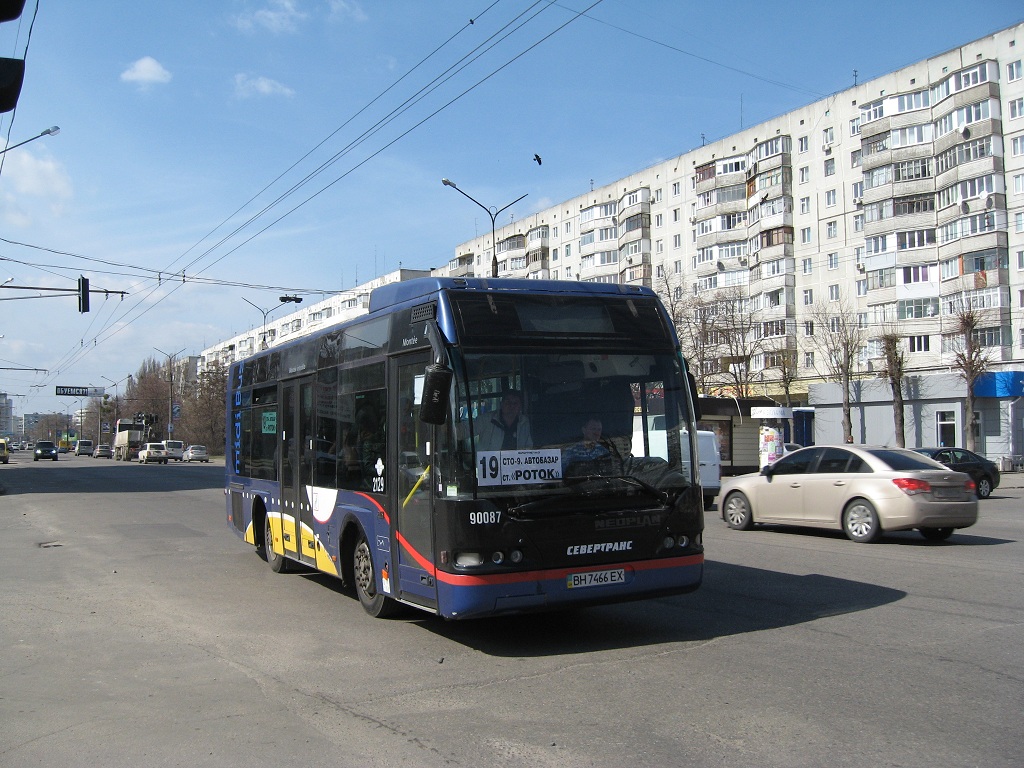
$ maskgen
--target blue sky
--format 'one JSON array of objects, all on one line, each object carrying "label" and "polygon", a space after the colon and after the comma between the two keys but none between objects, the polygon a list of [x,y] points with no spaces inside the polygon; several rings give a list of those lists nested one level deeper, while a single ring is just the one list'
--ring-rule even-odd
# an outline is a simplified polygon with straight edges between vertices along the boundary
[{"label": "blue sky", "polygon": [[16,112],[0,115],[0,146],[16,144],[55,124],[62,130],[0,156],[0,283],[70,289],[83,273],[95,288],[129,293],[124,299],[92,295],[92,313],[79,315],[74,297],[38,298],[39,291],[0,290],[0,366],[46,369],[46,373],[0,370],[0,390],[15,395],[15,412],[62,411],[77,404],[54,396],[54,385],[105,386],[134,372],[157,349],[190,354],[262,322],[262,316],[241,298],[270,309],[282,292],[301,291],[308,303],[402,266],[423,269],[446,264],[457,244],[490,227],[485,214],[439,180],[446,176],[482,203],[499,207],[527,193],[505,216],[522,216],[685,151],[853,85],[854,69],[862,82],[1006,27],[1024,18],[1019,1],[903,3],[695,3],[678,0],[533,2],[529,0],[236,0],[160,3],[131,0],[38,0],[30,0],[20,21],[0,25],[0,55],[27,58],[26,80]]}]

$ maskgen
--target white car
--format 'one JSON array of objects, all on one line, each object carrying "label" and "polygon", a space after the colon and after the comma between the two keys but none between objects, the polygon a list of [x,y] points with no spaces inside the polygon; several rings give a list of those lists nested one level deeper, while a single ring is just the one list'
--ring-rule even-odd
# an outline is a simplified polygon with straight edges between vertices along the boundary
[{"label": "white car", "polygon": [[152,462],[166,464],[168,463],[168,455],[163,443],[146,443],[139,452],[138,457],[139,463],[147,464]]},{"label": "white car", "polygon": [[191,445],[184,451],[183,460],[187,462],[197,461],[207,463],[209,462],[208,452],[205,446],[201,445]]}]

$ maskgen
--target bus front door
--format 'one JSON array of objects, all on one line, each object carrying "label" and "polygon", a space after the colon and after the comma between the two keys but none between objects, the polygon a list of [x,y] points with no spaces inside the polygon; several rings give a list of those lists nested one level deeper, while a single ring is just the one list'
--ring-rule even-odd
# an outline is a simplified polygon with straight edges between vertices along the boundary
[{"label": "bus front door", "polygon": [[391,490],[391,508],[397,512],[393,516],[393,550],[398,552],[397,559],[399,598],[429,608],[436,608],[437,596],[434,572],[434,543],[432,509],[431,450],[434,428],[418,419],[418,412],[425,368],[431,358],[425,353],[413,353],[400,359],[391,372],[389,412],[394,415],[389,420],[389,445],[397,447],[391,453],[389,486]]},{"label": "bus front door", "polygon": [[312,376],[284,383],[282,394],[282,466],[281,470],[282,510],[284,517],[284,528],[283,537],[286,553],[310,565],[315,565],[315,540],[313,536],[313,518],[308,488],[311,484],[317,448],[314,431],[314,381]]}]

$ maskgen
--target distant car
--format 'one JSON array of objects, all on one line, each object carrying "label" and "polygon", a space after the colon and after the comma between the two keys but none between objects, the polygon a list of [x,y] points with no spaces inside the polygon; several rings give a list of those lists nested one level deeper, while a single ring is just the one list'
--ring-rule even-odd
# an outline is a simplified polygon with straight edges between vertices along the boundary
[{"label": "distant car", "polygon": [[988,459],[968,450],[960,448],[943,448],[925,447],[913,449],[917,452],[923,454],[956,471],[968,474],[976,482],[978,499],[987,499],[1000,482],[1000,472],[998,466]]},{"label": "distant car", "polygon": [[197,461],[201,462],[208,463],[209,459],[206,447],[202,445],[191,445],[183,452],[183,460],[187,462]]},{"label": "distant car", "polygon": [[111,446],[108,444],[98,444],[92,454],[92,458],[112,458],[113,454]]},{"label": "distant car", "polygon": [[9,448],[8,444],[6,440],[0,439],[0,463],[8,464],[9,460]]},{"label": "distant car", "polygon": [[956,472],[914,451],[895,448],[842,445],[809,447],[787,454],[758,473],[729,478],[723,483],[719,504],[723,519],[730,528],[746,531],[756,523],[771,523],[841,530],[854,542],[874,542],[882,532],[917,529],[928,540],[946,540],[955,529],[969,527],[977,521],[978,505],[975,482],[965,473]]},{"label": "distant car", "polygon": [[52,441],[44,440],[38,440],[35,444],[33,460],[37,461],[41,459],[52,459],[54,462],[58,460],[59,451],[57,447]]},{"label": "distant car", "polygon": [[800,444],[787,442],[783,444],[783,455],[786,455],[800,449],[804,447],[804,446]]},{"label": "distant car", "polygon": [[152,462],[166,464],[168,463],[167,453],[163,443],[145,443],[138,453],[138,459],[139,463],[147,464]]},{"label": "distant car", "polygon": [[182,461],[183,457],[184,444],[182,441],[172,440],[166,440],[162,443],[166,451],[168,459],[172,459],[178,461]]},{"label": "distant car", "polygon": [[93,442],[90,440],[78,440],[75,444],[74,455],[78,456],[81,455],[91,455],[93,450]]}]

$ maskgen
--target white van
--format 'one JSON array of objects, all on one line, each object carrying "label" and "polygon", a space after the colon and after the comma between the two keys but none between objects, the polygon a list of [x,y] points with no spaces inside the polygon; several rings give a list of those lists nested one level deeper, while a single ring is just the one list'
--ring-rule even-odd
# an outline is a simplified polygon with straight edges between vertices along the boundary
[{"label": "white van", "polygon": [[[710,508],[721,487],[721,458],[717,434],[711,431],[697,430],[696,435],[699,478],[702,488],[705,508]],[[648,415],[648,429],[647,442],[650,451],[645,453],[644,449],[643,422],[638,414],[634,419],[634,432],[632,442],[632,455],[658,457],[667,460],[668,456],[665,415]],[[684,468],[688,468],[688,460],[684,457]]]},{"label": "white van", "polygon": [[711,431],[698,430],[696,433],[699,471],[699,477],[703,493],[704,505],[706,509],[711,507],[721,488],[721,457],[717,434]]}]

